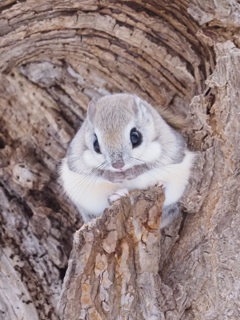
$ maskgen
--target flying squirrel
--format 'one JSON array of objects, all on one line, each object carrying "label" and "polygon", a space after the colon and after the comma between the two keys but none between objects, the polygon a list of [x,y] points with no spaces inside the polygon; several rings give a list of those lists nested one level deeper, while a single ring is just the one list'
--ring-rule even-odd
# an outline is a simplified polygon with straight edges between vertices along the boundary
[{"label": "flying squirrel", "polygon": [[161,224],[161,228],[167,226],[178,214],[180,210],[177,202],[184,192],[188,183],[194,159],[194,153],[188,150],[185,140],[177,130],[185,124],[176,116],[172,115],[169,111],[163,110],[161,115],[148,103],[135,95],[122,93],[104,96],[95,103],[91,101],[88,106],[87,117],[71,142],[66,156],[62,161],[60,169],[60,175],[63,187],[66,193],[73,202],[80,212],[85,222],[97,217],[113,202],[128,194],[132,190],[143,190],[156,185],[161,186],[165,194],[165,199]]}]

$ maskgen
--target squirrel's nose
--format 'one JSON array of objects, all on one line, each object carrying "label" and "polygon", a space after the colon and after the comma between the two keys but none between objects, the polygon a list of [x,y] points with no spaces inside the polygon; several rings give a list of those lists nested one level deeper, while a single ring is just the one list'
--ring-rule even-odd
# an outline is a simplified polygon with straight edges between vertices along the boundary
[{"label": "squirrel's nose", "polygon": [[124,161],[117,161],[112,163],[112,167],[116,169],[120,169],[124,167],[125,164]]}]

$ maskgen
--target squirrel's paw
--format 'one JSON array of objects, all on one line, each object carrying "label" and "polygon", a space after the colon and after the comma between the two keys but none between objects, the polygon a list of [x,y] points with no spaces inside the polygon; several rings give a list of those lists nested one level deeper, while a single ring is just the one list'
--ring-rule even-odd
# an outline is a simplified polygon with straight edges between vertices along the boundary
[{"label": "squirrel's paw", "polygon": [[163,190],[165,188],[164,183],[160,181],[160,183],[159,181],[156,185],[157,187],[161,187]]},{"label": "squirrel's paw", "polygon": [[111,196],[108,197],[108,200],[111,205],[114,201],[115,201],[121,198],[122,197],[129,195],[128,189],[124,188],[123,189],[119,189],[115,191],[114,192]]}]

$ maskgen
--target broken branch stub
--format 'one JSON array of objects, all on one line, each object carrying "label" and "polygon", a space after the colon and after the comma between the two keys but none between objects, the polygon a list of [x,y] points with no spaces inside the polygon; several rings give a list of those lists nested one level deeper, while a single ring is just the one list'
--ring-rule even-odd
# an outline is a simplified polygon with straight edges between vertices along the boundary
[{"label": "broken branch stub", "polygon": [[116,202],[112,207],[106,210],[101,217],[83,225],[83,227],[75,233],[73,247],[64,282],[59,305],[60,318],[64,320],[95,319],[101,320],[139,319],[161,319],[161,312],[159,311],[157,298],[160,280],[158,274],[160,255],[160,240],[161,234],[160,230],[161,210],[164,199],[163,193],[156,188],[143,192],[135,191],[128,197]]}]

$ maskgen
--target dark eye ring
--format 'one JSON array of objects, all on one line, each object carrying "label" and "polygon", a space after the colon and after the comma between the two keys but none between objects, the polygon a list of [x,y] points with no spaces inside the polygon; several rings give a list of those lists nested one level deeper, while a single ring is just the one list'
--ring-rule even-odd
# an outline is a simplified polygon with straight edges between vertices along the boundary
[{"label": "dark eye ring", "polygon": [[133,148],[138,147],[142,142],[142,134],[135,128],[133,128],[130,133],[130,138],[132,145]]},{"label": "dark eye ring", "polygon": [[101,151],[99,144],[98,139],[96,135],[97,134],[94,134],[94,138],[93,145],[95,152],[99,153],[100,155]]}]

